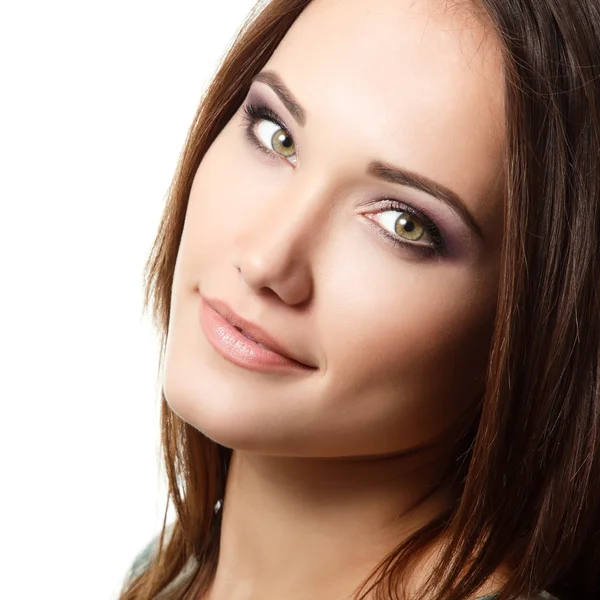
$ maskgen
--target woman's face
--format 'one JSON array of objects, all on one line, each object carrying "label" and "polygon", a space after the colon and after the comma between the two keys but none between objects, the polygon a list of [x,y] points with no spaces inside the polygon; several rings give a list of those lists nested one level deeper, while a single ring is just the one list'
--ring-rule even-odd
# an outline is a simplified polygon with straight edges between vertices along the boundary
[{"label": "woman's face", "polygon": [[[303,108],[304,118],[297,119],[269,84],[255,80],[244,102],[211,145],[195,174],[176,265],[162,387],[173,411],[224,446],[273,455],[339,457],[396,453],[448,434],[462,412],[482,395],[495,307],[502,226],[503,76],[496,39],[467,13],[432,0],[314,0],[299,17],[262,70],[276,75]],[[239,316],[255,323],[316,368],[287,374],[250,370],[227,361],[209,342],[199,322],[201,297],[225,301]],[[263,152],[249,140],[243,108],[250,104],[268,107],[284,127],[262,116],[249,128]],[[388,169],[368,167],[377,160]],[[394,180],[380,178],[397,170]]]}]

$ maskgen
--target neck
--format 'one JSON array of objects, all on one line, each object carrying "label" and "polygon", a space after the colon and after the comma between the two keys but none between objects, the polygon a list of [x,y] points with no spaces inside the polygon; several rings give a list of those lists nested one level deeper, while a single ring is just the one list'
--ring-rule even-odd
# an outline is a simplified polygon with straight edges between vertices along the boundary
[{"label": "neck", "polygon": [[409,454],[388,457],[329,459],[266,456],[242,451],[233,451],[229,469],[224,500],[218,569],[208,596],[209,600],[271,600],[285,598],[289,600],[311,597],[325,599],[348,598],[379,562],[413,531],[426,523],[448,507],[452,497],[448,488],[438,484],[447,466],[448,448],[432,446]]}]

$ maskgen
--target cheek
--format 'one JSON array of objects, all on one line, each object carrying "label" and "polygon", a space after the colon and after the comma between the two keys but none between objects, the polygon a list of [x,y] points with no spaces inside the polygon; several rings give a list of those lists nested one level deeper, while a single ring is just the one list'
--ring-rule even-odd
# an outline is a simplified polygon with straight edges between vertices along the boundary
[{"label": "cheek", "polygon": [[193,180],[186,215],[182,243],[190,246],[189,251],[206,264],[212,264],[217,257],[223,255],[223,248],[230,248],[233,236],[237,230],[244,230],[243,224],[246,218],[251,218],[254,209],[261,198],[268,196],[261,188],[265,181],[260,168],[250,155],[240,139],[241,135],[232,121],[222,131],[205,154]]},{"label": "cheek", "polygon": [[466,267],[441,263],[433,266],[396,257],[396,264],[385,262],[385,268],[373,267],[375,257],[363,253],[355,258],[352,277],[339,276],[323,296],[328,304],[322,315],[322,341],[327,361],[328,398],[332,409],[344,408],[344,414],[349,415],[348,429],[362,426],[352,420],[359,417],[362,422],[378,423],[380,435],[393,424],[394,431],[421,436],[441,431],[482,391],[494,316],[495,301],[493,272],[484,277]]}]

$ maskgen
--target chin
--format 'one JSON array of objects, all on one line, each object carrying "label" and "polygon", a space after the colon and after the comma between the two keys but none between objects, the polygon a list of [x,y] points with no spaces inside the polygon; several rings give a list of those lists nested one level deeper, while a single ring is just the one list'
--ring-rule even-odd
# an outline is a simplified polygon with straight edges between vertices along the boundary
[{"label": "chin", "polygon": [[318,397],[313,386],[297,382],[292,378],[281,378],[267,374],[247,371],[237,366],[226,363],[209,348],[190,337],[188,331],[172,329],[167,341],[162,374],[162,389],[169,407],[183,420],[215,442],[228,448],[270,455],[306,456],[314,452],[310,432],[314,432],[316,424],[310,420],[316,409],[306,399]]},{"label": "chin", "polygon": [[281,415],[279,411],[268,410],[264,403],[256,402],[256,391],[247,390],[231,385],[231,381],[193,363],[189,358],[189,354],[183,354],[175,359],[172,355],[165,363],[162,379],[162,389],[169,407],[183,420],[217,443],[229,448],[269,454],[285,451],[287,433],[279,430],[275,421],[280,421]]}]

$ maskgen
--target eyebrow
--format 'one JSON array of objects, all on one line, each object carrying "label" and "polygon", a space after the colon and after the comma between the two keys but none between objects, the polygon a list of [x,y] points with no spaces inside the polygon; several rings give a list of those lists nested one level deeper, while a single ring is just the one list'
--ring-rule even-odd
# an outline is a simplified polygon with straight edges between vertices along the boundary
[{"label": "eyebrow", "polygon": [[[373,160],[368,163],[366,173],[390,183],[397,184],[413,188],[428,194],[442,201],[452,209],[479,238],[483,240],[483,233],[478,224],[468,210],[458,194],[439,183],[425,176],[406,169],[395,166],[381,160]],[[307,120],[307,112],[298,101],[276,72],[265,70],[257,74],[251,81],[265,83],[272,89],[298,124],[303,127]]]}]

